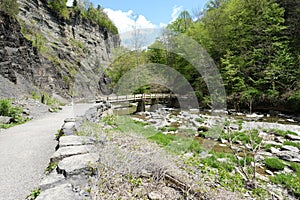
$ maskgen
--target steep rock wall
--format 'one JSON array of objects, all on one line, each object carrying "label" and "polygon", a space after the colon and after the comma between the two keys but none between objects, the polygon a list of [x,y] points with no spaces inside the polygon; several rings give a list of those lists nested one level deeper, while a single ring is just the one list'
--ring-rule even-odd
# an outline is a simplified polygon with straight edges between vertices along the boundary
[{"label": "steep rock wall", "polygon": [[26,93],[36,87],[51,94],[57,94],[66,97],[93,97],[101,93],[101,89],[106,92],[107,91],[101,80],[103,80],[103,69],[107,67],[111,55],[112,49],[119,46],[120,42],[119,37],[113,35],[103,27],[94,24],[87,20],[74,15],[67,21],[60,18],[48,7],[46,0],[20,0],[20,13],[18,16],[18,22],[1,12],[0,31],[0,52],[1,56],[0,65],[0,74],[5,78],[17,86],[22,88]]}]

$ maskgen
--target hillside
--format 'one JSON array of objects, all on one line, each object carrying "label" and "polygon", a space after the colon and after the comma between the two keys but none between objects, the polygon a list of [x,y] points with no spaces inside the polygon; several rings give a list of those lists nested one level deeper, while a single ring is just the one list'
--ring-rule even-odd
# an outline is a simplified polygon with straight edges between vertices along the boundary
[{"label": "hillside", "polygon": [[74,97],[92,97],[95,95],[107,92],[105,87],[103,71],[109,61],[112,49],[118,46],[120,42],[119,37],[107,28],[92,22],[88,19],[70,12],[68,19],[61,17],[52,9],[48,5],[47,0],[19,0],[20,11],[16,19],[0,11],[0,84],[1,82],[0,93],[1,97],[13,97],[31,94],[34,91],[45,92],[61,96],[65,98]]}]

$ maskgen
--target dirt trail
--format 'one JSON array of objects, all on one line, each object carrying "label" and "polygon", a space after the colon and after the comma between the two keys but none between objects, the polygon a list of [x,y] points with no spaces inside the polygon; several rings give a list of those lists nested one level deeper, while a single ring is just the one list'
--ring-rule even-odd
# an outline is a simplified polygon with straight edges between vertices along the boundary
[{"label": "dirt trail", "polygon": [[7,130],[2,130],[0,133],[0,200],[23,200],[35,188],[37,188],[40,180],[43,176],[45,169],[48,165],[49,159],[54,152],[57,143],[55,139],[55,134],[61,127],[65,118],[73,117],[81,115],[90,107],[94,104],[77,104],[73,106],[65,106],[59,113],[49,113],[39,118],[18,126],[13,127]]}]

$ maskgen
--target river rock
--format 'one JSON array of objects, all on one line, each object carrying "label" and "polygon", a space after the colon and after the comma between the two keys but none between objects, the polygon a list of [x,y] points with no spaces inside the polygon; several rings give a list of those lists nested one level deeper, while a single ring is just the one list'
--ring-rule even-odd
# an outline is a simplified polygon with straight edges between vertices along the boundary
[{"label": "river rock", "polygon": [[94,151],[95,147],[92,145],[83,145],[81,146],[68,146],[59,148],[53,155],[50,160],[52,161],[50,162],[57,162],[63,159],[64,158],[76,155],[82,154],[86,154],[91,152]]},{"label": "river rock", "polygon": [[297,135],[288,134],[287,133],[286,138],[294,141],[300,141],[300,136]]},{"label": "river rock", "polygon": [[271,147],[270,150],[272,154],[276,154],[280,152],[280,150],[274,147]]},{"label": "river rock", "polygon": [[283,145],[281,148],[281,150],[285,150],[297,153],[299,153],[299,149],[296,147],[287,145]]},{"label": "river rock", "polygon": [[280,152],[276,154],[280,159],[285,160],[291,162],[298,162],[299,164],[300,160],[300,155],[298,153],[290,151],[280,151]]},{"label": "river rock", "polygon": [[94,165],[96,164],[99,159],[99,154],[95,153],[89,153],[91,154],[87,154],[77,155],[65,158],[61,161],[58,163],[57,170],[60,173],[62,173],[67,177],[75,175],[81,175],[79,174],[85,175],[89,175],[95,173]]}]

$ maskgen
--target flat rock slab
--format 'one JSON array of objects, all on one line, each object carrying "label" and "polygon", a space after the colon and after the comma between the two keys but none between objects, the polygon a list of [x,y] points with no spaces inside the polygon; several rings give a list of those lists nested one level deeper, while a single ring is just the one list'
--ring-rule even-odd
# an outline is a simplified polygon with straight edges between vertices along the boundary
[{"label": "flat rock slab", "polygon": [[292,152],[299,153],[299,149],[297,147],[286,145],[284,145],[280,148],[283,150],[291,151]]},{"label": "flat rock slab", "polygon": [[44,191],[50,188],[51,188],[55,187],[58,183],[62,183],[65,179],[65,177],[61,174],[57,174],[56,170],[55,172],[54,170],[53,172],[44,178],[42,180],[39,186],[40,186],[41,191]]},{"label": "flat rock slab", "polygon": [[300,141],[300,136],[297,135],[288,134],[287,133],[286,138],[294,141]]},{"label": "flat rock slab", "polygon": [[96,148],[92,145],[84,145],[80,146],[68,146],[59,148],[53,155],[50,160],[52,161],[50,162],[57,162],[67,157],[68,157],[81,154],[85,154],[93,152],[95,149]]},{"label": "flat rock slab", "polygon": [[55,187],[41,192],[39,196],[35,199],[38,200],[76,200],[91,199],[83,196],[80,196],[74,192],[73,192],[71,184],[63,184]]},{"label": "flat rock slab", "polygon": [[94,168],[96,164],[99,160],[99,154],[97,153],[91,153],[87,154],[77,155],[65,158],[61,161],[58,164],[57,169],[59,173],[63,173],[65,177],[67,177],[68,179],[69,176],[82,174],[85,175],[90,175],[94,173],[95,173]]},{"label": "flat rock slab", "polygon": [[68,136],[64,136],[60,137],[59,146],[59,148],[70,146],[74,146],[87,145],[91,145],[95,143],[95,141],[92,137],[80,136],[70,135]]}]

